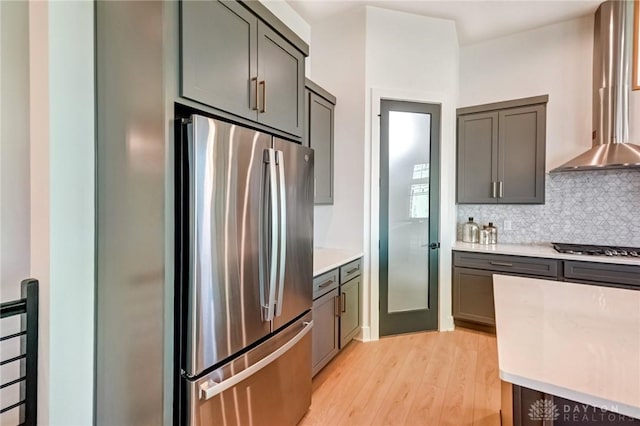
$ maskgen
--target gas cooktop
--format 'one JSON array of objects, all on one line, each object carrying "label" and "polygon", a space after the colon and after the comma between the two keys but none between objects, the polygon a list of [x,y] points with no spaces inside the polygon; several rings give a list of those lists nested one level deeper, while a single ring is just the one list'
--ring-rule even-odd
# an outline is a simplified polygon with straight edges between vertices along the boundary
[{"label": "gas cooktop", "polygon": [[553,248],[560,253],[584,255],[607,256],[617,256],[640,257],[640,248],[623,247],[613,246],[584,245],[576,244],[552,243]]}]

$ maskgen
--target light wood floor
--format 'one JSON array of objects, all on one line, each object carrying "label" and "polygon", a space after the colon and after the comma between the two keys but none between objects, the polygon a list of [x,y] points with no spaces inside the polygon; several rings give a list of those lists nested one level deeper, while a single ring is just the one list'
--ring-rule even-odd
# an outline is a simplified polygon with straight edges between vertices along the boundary
[{"label": "light wood floor", "polygon": [[428,332],[382,338],[377,342],[364,343],[353,341],[328,365],[314,378],[312,404],[310,410],[300,423],[304,426],[315,425],[321,426],[418,425],[436,426],[441,425],[492,425],[499,426],[500,390],[497,362],[497,350],[495,336],[469,330],[457,330],[453,332]]}]

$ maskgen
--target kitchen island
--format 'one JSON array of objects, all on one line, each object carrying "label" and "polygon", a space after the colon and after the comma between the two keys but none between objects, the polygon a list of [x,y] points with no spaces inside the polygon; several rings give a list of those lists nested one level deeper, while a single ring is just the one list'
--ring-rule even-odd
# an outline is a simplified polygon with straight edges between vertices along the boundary
[{"label": "kitchen island", "polygon": [[[494,294],[500,377],[505,383],[536,391],[552,404],[555,396],[555,424],[636,424],[629,417],[640,419],[640,291],[636,290],[494,274]],[[511,400],[511,406],[503,406],[503,424],[531,424],[531,403],[542,406],[542,402],[528,400],[526,405],[519,401]],[[576,422],[572,420],[576,408],[588,411],[585,405],[574,404],[567,408],[567,400],[592,406],[589,412],[608,412],[603,421],[598,423],[591,417]],[[509,395],[510,386],[503,386],[507,394],[503,401],[508,405],[515,393]],[[546,412],[553,417],[554,410]],[[513,407],[513,417],[508,416]]]}]

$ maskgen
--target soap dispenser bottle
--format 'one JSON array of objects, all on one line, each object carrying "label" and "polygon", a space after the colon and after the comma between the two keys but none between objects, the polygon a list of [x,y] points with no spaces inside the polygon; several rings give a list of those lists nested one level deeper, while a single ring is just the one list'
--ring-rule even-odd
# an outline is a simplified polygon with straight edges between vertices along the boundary
[{"label": "soap dispenser bottle", "polygon": [[473,217],[469,217],[469,220],[463,225],[462,232],[462,241],[470,243],[479,243],[479,225],[473,221]]}]

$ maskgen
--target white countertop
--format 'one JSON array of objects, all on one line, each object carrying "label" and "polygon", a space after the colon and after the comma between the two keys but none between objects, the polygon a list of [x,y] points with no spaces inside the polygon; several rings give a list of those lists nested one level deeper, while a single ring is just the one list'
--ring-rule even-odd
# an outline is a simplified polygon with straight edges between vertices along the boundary
[{"label": "white countertop", "polygon": [[488,245],[456,241],[452,250],[486,253],[535,257],[560,259],[595,262],[633,265],[640,266],[640,258],[626,257],[580,255],[558,253],[550,244],[505,244],[501,243]]},{"label": "white countertop", "polygon": [[609,409],[631,417],[640,418],[640,291],[510,276],[494,275],[494,294],[500,377],[504,381],[590,405]]},{"label": "white countertop", "polygon": [[363,256],[363,252],[355,250],[330,248],[314,247],[313,262],[314,277],[343,265],[359,258]]}]

